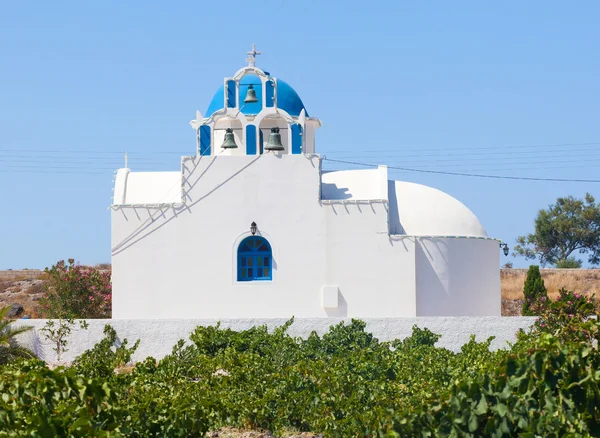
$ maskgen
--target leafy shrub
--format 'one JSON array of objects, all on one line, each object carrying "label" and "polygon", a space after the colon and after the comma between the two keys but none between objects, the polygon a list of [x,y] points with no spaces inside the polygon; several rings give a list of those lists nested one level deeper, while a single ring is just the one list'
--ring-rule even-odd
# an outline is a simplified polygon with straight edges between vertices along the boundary
[{"label": "leafy shrub", "polygon": [[113,375],[116,368],[129,362],[133,354],[139,345],[139,340],[130,348],[127,347],[129,341],[126,339],[119,343],[116,331],[109,325],[105,325],[104,330],[105,337],[91,349],[85,352],[74,360],[73,367],[79,370],[88,376],[105,378]]},{"label": "leafy shrub", "polygon": [[[60,362],[63,353],[67,352],[68,338],[72,331],[75,322],[71,317],[66,319],[58,319],[58,321],[48,320],[43,328],[39,329],[42,336],[52,343],[53,349],[56,353],[58,362]],[[84,320],[79,320],[79,325],[80,329],[87,329],[89,324]]]},{"label": "leafy shrub", "polygon": [[31,360],[3,367],[0,376],[0,436],[26,436],[47,437],[70,436],[118,436],[118,431],[122,425],[126,423],[126,412],[120,407],[117,392],[100,380],[88,378],[61,367],[55,370],[49,370],[43,361]]},{"label": "leafy shrub", "polygon": [[596,316],[597,310],[597,304],[593,296],[590,297],[560,288],[558,297],[554,302],[544,297],[534,303],[533,311],[540,316],[535,324],[538,331],[542,333],[550,333],[558,337],[564,341],[582,341],[587,342],[592,341],[594,337],[593,324],[589,324],[589,317]]},{"label": "leafy shrub", "polygon": [[112,292],[109,272],[104,272],[92,267],[83,266],[75,263],[74,259],[69,259],[66,264],[63,259],[50,268],[46,268],[45,272],[48,276],[48,281],[44,296],[40,300],[40,312],[44,318],[111,318]]},{"label": "leafy shrub", "polygon": [[532,307],[534,304],[543,298],[547,299],[547,291],[539,270],[539,266],[533,265],[529,267],[524,286],[524,298],[522,310],[522,315],[527,316],[531,316],[536,314]]},{"label": "leafy shrub", "polygon": [[[169,355],[159,361],[149,358],[137,364],[131,373],[116,373],[114,369],[129,361],[136,346],[129,348],[125,340],[119,347],[117,334],[107,325],[104,339],[77,359],[72,367],[49,370],[40,362],[32,361],[10,364],[0,371],[0,431],[11,431],[12,435],[51,436],[202,437],[207,431],[227,426],[272,430],[277,434],[287,431],[310,431],[330,437],[455,436],[473,437],[488,436],[600,436],[600,355],[595,342],[600,324],[591,318],[557,318],[554,332],[538,324],[507,350],[490,351],[491,338],[479,343],[473,338],[457,353],[435,346],[440,335],[413,326],[412,336],[400,341],[379,342],[360,321],[336,324],[323,336],[313,333],[306,339],[293,338],[286,333],[292,321],[270,333],[264,326],[238,332],[217,327],[199,327],[190,335],[191,344],[180,341]],[[549,307],[546,312],[562,314],[581,307],[560,299],[564,306]],[[575,336],[578,330],[588,330],[590,336]]]},{"label": "leafy shrub", "polygon": [[600,435],[600,373],[596,372],[600,364],[600,356],[597,350],[590,345],[572,343],[565,345],[550,334],[546,333],[535,340],[531,349],[507,356],[497,369],[491,369],[474,378],[462,379],[453,384],[447,396],[429,406],[421,406],[411,412],[405,412],[394,420],[393,426],[386,428],[402,436],[462,436],[469,437],[492,436],[498,437],[509,436],[531,437],[596,436]]},{"label": "leafy shrub", "polygon": [[23,327],[15,328],[10,325],[14,322],[6,316],[11,308],[11,306],[7,306],[0,309],[0,365],[5,364],[20,358],[33,358],[33,353],[29,350],[19,345],[16,340],[16,336],[32,329],[32,327]]}]

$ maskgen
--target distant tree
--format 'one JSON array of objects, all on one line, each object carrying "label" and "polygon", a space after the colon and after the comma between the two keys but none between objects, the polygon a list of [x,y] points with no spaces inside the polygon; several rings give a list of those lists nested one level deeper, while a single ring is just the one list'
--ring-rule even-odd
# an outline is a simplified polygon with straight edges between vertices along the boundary
[{"label": "distant tree", "polygon": [[513,263],[511,262],[506,262],[502,267],[502,268],[506,268],[508,269],[513,268]]},{"label": "distant tree", "polygon": [[564,260],[560,261],[555,264],[556,268],[567,269],[577,269],[582,267],[582,261],[575,258],[575,257],[571,256]]},{"label": "distant tree", "polygon": [[593,265],[600,264],[600,209],[596,204],[593,196],[588,193],[584,199],[577,199],[572,196],[558,198],[555,204],[551,204],[547,209],[539,211],[535,221],[535,230],[532,234],[518,237],[513,255],[519,255],[531,260],[538,258],[542,266],[549,264],[561,268],[576,268],[581,267],[582,261],[576,258],[573,253],[587,254],[589,263]]},{"label": "distant tree", "polygon": [[522,315],[527,316],[532,316],[536,314],[532,309],[538,301],[545,301],[548,299],[547,294],[547,289],[546,289],[538,266],[533,265],[529,268],[524,286],[524,300],[522,308]]}]

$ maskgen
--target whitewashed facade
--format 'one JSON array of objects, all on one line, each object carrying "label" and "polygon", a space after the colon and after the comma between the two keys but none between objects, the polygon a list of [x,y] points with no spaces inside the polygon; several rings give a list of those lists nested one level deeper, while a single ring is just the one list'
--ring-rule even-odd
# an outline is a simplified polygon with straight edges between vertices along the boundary
[{"label": "whitewashed facade", "polygon": [[[309,116],[298,94],[287,84],[256,67],[254,48],[245,67],[223,82],[204,117],[199,112],[191,124],[197,134],[196,154],[181,158],[181,172],[135,172],[126,168],[117,170],[112,211],[113,318],[230,318],[345,317],[500,316],[499,240],[490,238],[473,213],[457,200],[435,189],[413,183],[389,180],[386,166],[365,170],[322,172],[322,159],[315,147],[315,131],[322,125],[319,119]],[[278,134],[271,128],[279,128],[282,150],[269,150]],[[229,128],[234,140],[236,147],[222,149]]]}]

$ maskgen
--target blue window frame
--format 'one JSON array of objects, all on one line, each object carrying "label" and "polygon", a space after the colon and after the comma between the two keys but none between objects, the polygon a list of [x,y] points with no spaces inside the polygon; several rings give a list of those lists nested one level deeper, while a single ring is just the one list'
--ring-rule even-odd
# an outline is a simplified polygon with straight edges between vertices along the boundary
[{"label": "blue window frame", "polygon": [[271,247],[267,240],[258,236],[251,236],[244,239],[240,244],[238,248],[238,281],[268,281],[272,280],[272,252]]}]

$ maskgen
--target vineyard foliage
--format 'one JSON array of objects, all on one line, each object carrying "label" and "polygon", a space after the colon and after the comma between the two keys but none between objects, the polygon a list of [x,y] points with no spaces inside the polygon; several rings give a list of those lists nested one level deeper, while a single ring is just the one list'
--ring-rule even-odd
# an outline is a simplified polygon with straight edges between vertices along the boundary
[{"label": "vineyard foliage", "polygon": [[294,338],[287,333],[291,321],[271,332],[262,326],[239,332],[219,327],[199,327],[191,334],[189,342],[179,341],[170,355],[159,361],[149,357],[131,369],[123,368],[137,347],[119,339],[117,333],[107,325],[105,339],[77,359],[70,367],[51,370],[40,360],[19,360],[1,367],[0,436],[198,437],[224,426],[269,429],[277,434],[289,431],[310,431],[333,437],[371,436],[492,437],[514,436],[529,437],[600,436],[600,355],[597,348],[600,324],[585,317],[595,310],[578,303],[583,312],[562,319],[556,313],[577,311],[572,304],[552,309],[552,323],[544,323],[544,316],[530,333],[522,333],[506,350],[490,351],[490,340],[483,342],[470,341],[457,353],[435,346],[440,336],[414,326],[411,338],[381,343],[365,330],[365,323],[357,320],[332,326],[322,337],[314,333],[306,339]]}]

